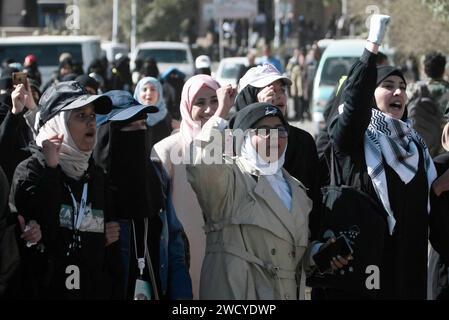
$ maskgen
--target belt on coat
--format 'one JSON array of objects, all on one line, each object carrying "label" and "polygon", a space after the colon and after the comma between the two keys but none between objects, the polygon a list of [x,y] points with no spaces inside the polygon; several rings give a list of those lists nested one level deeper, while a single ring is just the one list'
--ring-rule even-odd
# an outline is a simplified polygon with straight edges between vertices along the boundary
[{"label": "belt on coat", "polygon": [[296,270],[289,270],[281,268],[272,264],[273,263],[266,262],[256,256],[252,254],[247,251],[245,251],[238,247],[227,244],[215,244],[211,245],[207,245],[206,253],[227,253],[238,257],[250,263],[255,264],[261,267],[265,270],[274,278],[283,279],[296,280]]}]

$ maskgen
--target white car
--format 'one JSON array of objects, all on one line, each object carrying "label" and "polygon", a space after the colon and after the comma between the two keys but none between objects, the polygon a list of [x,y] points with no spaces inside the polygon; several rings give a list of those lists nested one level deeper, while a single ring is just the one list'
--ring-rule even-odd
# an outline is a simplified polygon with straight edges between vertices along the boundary
[{"label": "white car", "polygon": [[215,80],[220,83],[221,86],[224,86],[228,84],[237,85],[237,78],[239,74],[240,70],[242,66],[248,66],[248,57],[231,57],[229,58],[225,58],[221,60],[214,76]]},{"label": "white car", "polygon": [[183,72],[186,76],[188,78],[194,75],[194,60],[190,48],[187,43],[179,42],[158,41],[156,42],[149,42],[141,43],[136,46],[135,50],[131,52],[130,61],[130,65],[131,71],[134,71],[136,59],[139,59],[143,61],[148,58],[152,58],[156,60],[159,71],[161,74],[170,67],[174,67]]},{"label": "white car", "polygon": [[109,62],[113,62],[114,61],[117,54],[128,55],[129,53],[129,49],[127,44],[122,43],[106,42],[102,42],[101,44],[101,48],[104,55],[105,55]]}]

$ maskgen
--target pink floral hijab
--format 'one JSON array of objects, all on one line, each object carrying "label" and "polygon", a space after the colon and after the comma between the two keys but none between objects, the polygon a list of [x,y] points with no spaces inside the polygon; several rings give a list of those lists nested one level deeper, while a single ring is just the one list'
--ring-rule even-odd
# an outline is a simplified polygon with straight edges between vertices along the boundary
[{"label": "pink floral hijab", "polygon": [[196,75],[187,80],[183,87],[181,98],[180,106],[180,110],[182,119],[180,127],[180,131],[184,139],[185,143],[190,143],[201,130],[201,123],[193,120],[191,115],[193,103],[194,103],[196,96],[201,88],[207,87],[213,90],[217,90],[220,86],[213,78],[207,75],[201,74],[200,75]]}]

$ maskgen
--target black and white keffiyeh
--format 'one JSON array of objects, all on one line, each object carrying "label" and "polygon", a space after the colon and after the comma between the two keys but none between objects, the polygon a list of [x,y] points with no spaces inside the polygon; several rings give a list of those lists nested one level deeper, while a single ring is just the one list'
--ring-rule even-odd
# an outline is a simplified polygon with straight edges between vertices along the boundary
[{"label": "black and white keffiyeh", "polygon": [[[394,170],[405,184],[409,183],[417,173],[419,162],[419,152],[418,145],[422,148],[424,157],[425,168],[430,192],[430,186],[437,176],[435,167],[425,143],[415,130],[406,122],[391,117],[373,108],[370,123],[365,133],[365,138],[364,147],[366,164],[368,173],[372,180],[374,188],[388,214],[388,222],[390,234],[393,234],[394,228],[396,221],[390,205],[388,194],[388,188],[383,160]],[[428,211],[430,211],[430,200],[428,197]]]}]

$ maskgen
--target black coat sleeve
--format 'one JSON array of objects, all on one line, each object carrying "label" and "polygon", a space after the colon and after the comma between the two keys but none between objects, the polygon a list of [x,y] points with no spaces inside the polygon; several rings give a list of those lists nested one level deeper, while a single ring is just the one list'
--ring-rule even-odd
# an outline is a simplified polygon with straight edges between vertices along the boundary
[{"label": "black coat sleeve", "polygon": [[369,124],[371,117],[371,109],[373,105],[374,93],[376,86],[377,71],[376,66],[376,55],[365,49],[361,58],[352,66],[343,92],[344,98],[344,109],[343,113],[336,117],[329,129],[330,139],[337,153],[349,154],[353,151],[359,149],[363,142],[364,134]]},{"label": "black coat sleeve", "polygon": [[22,215],[27,219],[31,219],[35,220],[40,224],[42,232],[42,239],[47,248],[51,248],[55,243],[59,227],[59,213],[62,200],[62,194],[64,186],[62,184],[62,173],[60,169],[47,167],[44,163],[34,157],[32,157],[20,163],[14,174],[13,182],[11,187],[10,202],[12,211]]}]

